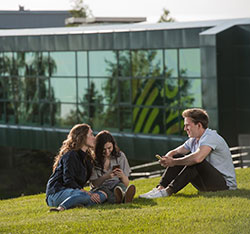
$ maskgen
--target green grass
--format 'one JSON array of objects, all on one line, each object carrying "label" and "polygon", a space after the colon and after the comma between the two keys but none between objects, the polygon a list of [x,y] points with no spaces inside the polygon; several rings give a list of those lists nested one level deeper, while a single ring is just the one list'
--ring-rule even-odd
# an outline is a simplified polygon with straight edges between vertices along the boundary
[{"label": "green grass", "polygon": [[48,213],[49,208],[45,204],[45,194],[34,195],[0,201],[0,233],[103,233],[191,233],[222,233],[226,234],[231,233],[250,233],[250,168],[236,170],[239,190],[231,191],[200,193],[190,185],[172,197],[149,200],[138,198],[139,194],[146,192],[155,186],[158,182],[160,178],[144,179],[133,181],[137,188],[136,198],[132,204],[109,205],[100,205],[89,208],[78,208],[56,213]]}]

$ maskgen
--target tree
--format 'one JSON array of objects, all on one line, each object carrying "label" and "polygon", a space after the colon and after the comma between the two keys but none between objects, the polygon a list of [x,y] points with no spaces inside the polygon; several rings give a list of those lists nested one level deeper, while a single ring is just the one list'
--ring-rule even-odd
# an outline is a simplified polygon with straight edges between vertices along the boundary
[{"label": "tree", "polygon": [[84,5],[84,0],[72,0],[73,4],[73,8],[70,12],[72,16],[72,17],[79,18],[87,18],[93,15],[92,14],[92,13],[88,6],[85,3]]},{"label": "tree", "polygon": [[158,21],[158,23],[169,22],[173,22],[176,20],[174,18],[170,17],[170,11],[164,8],[163,9],[163,13]]}]

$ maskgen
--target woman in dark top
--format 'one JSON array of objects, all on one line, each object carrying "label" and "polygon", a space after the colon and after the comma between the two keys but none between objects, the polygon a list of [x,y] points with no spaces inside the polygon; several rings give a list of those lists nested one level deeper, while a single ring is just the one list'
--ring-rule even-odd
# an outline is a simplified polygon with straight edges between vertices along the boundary
[{"label": "woman in dark top", "polygon": [[88,206],[104,202],[107,198],[106,193],[102,191],[92,192],[85,191],[83,188],[90,177],[93,166],[93,154],[90,149],[94,147],[95,138],[89,125],[85,124],[78,124],[73,127],[61,147],[59,154],[55,157],[55,161],[53,167],[53,172],[48,181],[46,191],[46,201],[49,206],[58,208],[51,208],[50,211],[60,211],[81,205]]}]

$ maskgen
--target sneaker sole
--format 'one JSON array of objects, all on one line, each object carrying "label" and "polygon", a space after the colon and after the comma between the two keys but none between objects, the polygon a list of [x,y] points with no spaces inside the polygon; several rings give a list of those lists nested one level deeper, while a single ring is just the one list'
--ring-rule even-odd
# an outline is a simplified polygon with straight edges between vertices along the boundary
[{"label": "sneaker sole", "polygon": [[131,203],[133,200],[134,196],[136,192],[136,189],[134,185],[130,185],[127,190],[125,194],[124,204],[125,203]]},{"label": "sneaker sole", "polygon": [[114,192],[115,198],[116,202],[115,200],[116,204],[118,204],[122,203],[123,198],[123,194],[121,190],[122,189],[116,188],[115,188]]}]

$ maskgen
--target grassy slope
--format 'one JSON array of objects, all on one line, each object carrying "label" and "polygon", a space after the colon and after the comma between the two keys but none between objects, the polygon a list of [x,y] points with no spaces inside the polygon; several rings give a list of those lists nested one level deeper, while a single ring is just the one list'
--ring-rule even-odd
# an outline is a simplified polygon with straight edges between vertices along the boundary
[{"label": "grassy slope", "polygon": [[196,189],[189,185],[177,194],[168,198],[160,198],[152,200],[139,199],[138,195],[149,190],[157,184],[160,178],[145,179],[133,181],[137,188],[136,198],[132,204],[110,205],[103,205],[90,208],[81,208],[73,209],[58,213],[48,213],[48,208],[45,203],[45,194],[41,194],[32,196],[26,196],[14,199],[4,200],[0,200],[0,233],[228,233],[250,233],[250,168],[236,170],[239,190],[235,191],[229,191],[210,193],[198,193]]}]

